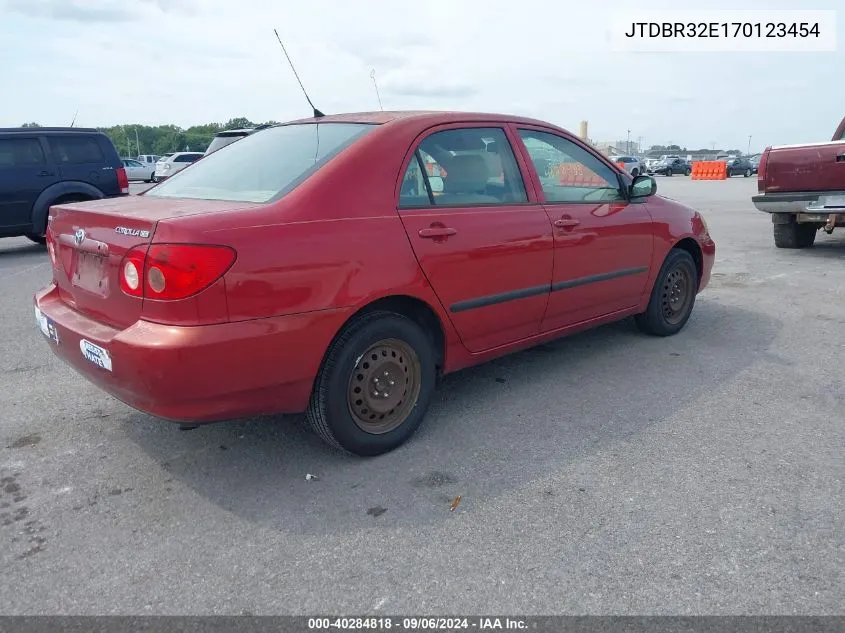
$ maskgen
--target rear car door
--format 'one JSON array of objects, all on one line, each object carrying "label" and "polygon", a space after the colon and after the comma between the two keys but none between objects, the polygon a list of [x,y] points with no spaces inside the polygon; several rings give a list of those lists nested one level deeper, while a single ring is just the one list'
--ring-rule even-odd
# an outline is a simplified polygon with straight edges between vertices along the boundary
[{"label": "rear car door", "polygon": [[646,290],[653,248],[652,219],[645,203],[628,201],[624,187],[626,182],[605,160],[576,140],[538,127],[519,126],[518,134],[523,143],[521,149],[534,165],[538,188],[542,191],[544,204],[554,228],[555,255],[551,292],[541,330],[549,331],[587,321],[630,308],[638,304]]},{"label": "rear car door", "polygon": [[13,135],[0,139],[0,230],[16,233],[29,230],[32,226],[33,204],[42,190],[59,181],[58,170],[48,163],[40,138],[36,136]]},{"label": "rear car door", "polygon": [[501,124],[439,125],[420,136],[406,158],[398,198],[398,210],[419,263],[467,349],[476,353],[537,335],[547,303],[553,263],[553,242],[551,225],[542,205],[529,197],[519,166],[525,159],[516,157],[508,134]]},{"label": "rear car door", "polygon": [[98,137],[94,135],[76,134],[50,135],[46,137],[53,159],[58,166],[61,179],[85,182],[98,188],[107,196],[120,194],[120,189],[115,168],[120,165],[113,164],[100,145]]}]

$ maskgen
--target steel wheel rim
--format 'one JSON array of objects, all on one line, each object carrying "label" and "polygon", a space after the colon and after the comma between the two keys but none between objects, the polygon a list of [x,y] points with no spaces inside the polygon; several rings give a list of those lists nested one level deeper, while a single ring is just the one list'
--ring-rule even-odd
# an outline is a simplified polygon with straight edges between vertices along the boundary
[{"label": "steel wheel rim", "polygon": [[373,434],[384,434],[396,429],[405,422],[410,415],[417,401],[421,386],[421,369],[418,356],[411,346],[398,339],[386,339],[374,343],[357,360],[350,377],[347,393],[348,408],[355,424],[363,431]]},{"label": "steel wheel rim", "polygon": [[693,296],[694,285],[692,275],[686,266],[677,266],[669,272],[664,282],[662,292],[662,311],[665,321],[671,325],[676,325],[683,320]]}]

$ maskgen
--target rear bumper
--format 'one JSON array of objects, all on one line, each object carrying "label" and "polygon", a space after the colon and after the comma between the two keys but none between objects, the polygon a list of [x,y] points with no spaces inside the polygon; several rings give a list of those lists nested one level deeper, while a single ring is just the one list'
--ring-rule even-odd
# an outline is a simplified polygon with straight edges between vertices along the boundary
[{"label": "rear bumper", "polygon": [[[334,310],[206,326],[180,327],[140,321],[123,330],[114,329],[76,312],[59,299],[55,286],[51,285],[36,295],[34,304],[54,325],[59,342],[44,338],[57,356],[98,387],[130,406],[151,415],[180,422],[212,422],[272,413],[295,413],[305,410],[324,353],[335,334],[349,315],[350,309]],[[80,344],[82,338],[106,350],[112,363],[110,371],[92,363],[81,354]]]},{"label": "rear bumper", "polygon": [[752,196],[752,201],[755,207],[760,211],[768,213],[807,213],[809,207],[816,206],[816,202],[823,196],[845,196],[845,191],[823,191],[821,192],[790,192],[761,194]]}]

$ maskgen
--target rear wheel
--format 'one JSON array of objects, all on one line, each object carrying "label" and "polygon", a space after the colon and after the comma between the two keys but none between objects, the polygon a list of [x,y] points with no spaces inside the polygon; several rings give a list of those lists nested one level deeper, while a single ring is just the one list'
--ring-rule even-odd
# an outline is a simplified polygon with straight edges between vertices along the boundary
[{"label": "rear wheel", "polygon": [[377,311],[365,315],[354,321],[332,343],[316,381],[306,416],[311,427],[329,444],[359,456],[374,456],[391,451],[409,439],[422,422],[433,394],[436,376],[435,355],[430,337],[416,322],[393,312]]},{"label": "rear wheel", "polygon": [[632,171],[632,175],[635,179],[639,174],[639,170],[636,168],[635,167]]},{"label": "rear wheel", "polygon": [[155,181],[155,174],[156,173],[152,172],[149,178],[146,182],[149,183],[154,183]]},{"label": "rear wheel", "polygon": [[693,309],[698,288],[698,270],[692,257],[687,251],[680,249],[672,249],[663,264],[656,280],[646,311],[635,317],[636,324],[643,332],[657,336],[669,336],[677,333],[685,326]]},{"label": "rear wheel", "polygon": [[752,174],[752,173],[751,169],[746,169],[744,175],[746,178],[751,176]]},{"label": "rear wheel", "polygon": [[727,178],[731,178],[733,175],[733,173],[731,169],[729,167],[726,171],[726,174]]},{"label": "rear wheel", "polygon": [[685,173],[685,176],[690,176],[691,174],[691,169],[689,168],[687,168],[684,173]]},{"label": "rear wheel", "polygon": [[798,223],[794,219],[790,222],[785,224],[773,224],[774,240],[777,248],[797,249],[811,247],[814,243],[818,229],[816,225],[805,223]]},{"label": "rear wheel", "polygon": [[27,233],[26,237],[33,242],[37,243],[42,245],[46,243],[46,235],[28,234]]}]

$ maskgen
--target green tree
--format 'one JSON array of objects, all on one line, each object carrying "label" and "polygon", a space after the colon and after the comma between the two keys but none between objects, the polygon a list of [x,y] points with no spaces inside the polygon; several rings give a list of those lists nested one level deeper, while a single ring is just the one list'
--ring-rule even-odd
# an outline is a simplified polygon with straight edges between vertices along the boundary
[{"label": "green tree", "polygon": [[30,123],[25,123],[20,127],[25,128],[38,128],[42,127],[39,123],[35,122],[28,122]]}]

